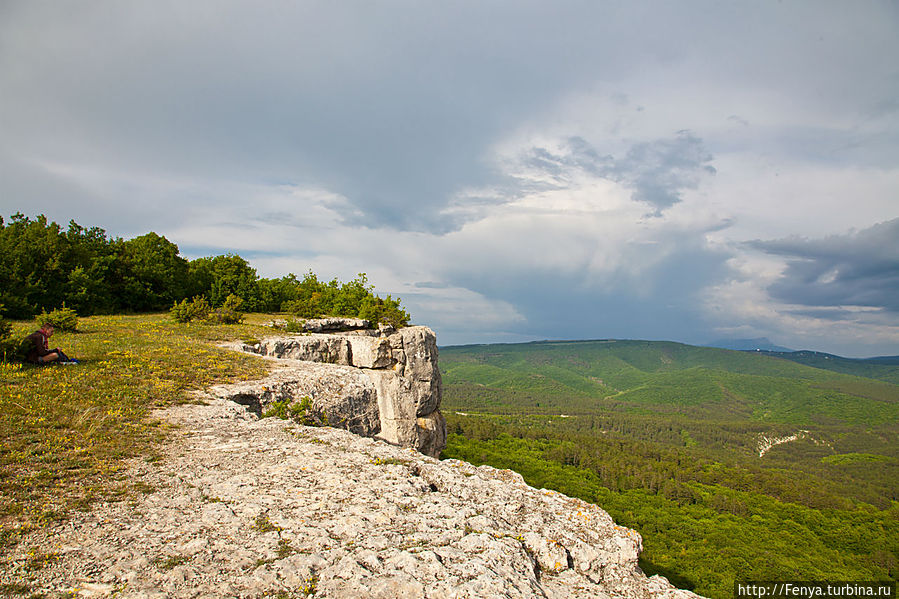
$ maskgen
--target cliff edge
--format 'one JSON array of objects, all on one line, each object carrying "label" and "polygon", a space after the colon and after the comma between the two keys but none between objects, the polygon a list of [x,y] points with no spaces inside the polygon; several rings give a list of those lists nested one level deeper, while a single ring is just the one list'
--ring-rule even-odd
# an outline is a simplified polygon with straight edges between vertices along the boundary
[{"label": "cliff edge", "polygon": [[[31,590],[50,596],[157,598],[286,597],[385,598],[599,597],[688,599],[693,594],[675,589],[662,577],[647,578],[636,566],[642,540],[636,532],[619,526],[600,508],[558,493],[528,487],[517,474],[450,460],[442,462],[415,451],[328,427],[308,427],[276,418],[259,419],[242,405],[207,395],[202,404],[178,406],[159,414],[179,428],[160,462],[133,461],[130,473],[148,492],[130,502],[104,503],[49,530],[35,533],[18,546],[9,570],[0,576],[7,583],[27,575]],[[43,569],[27,571],[36,550],[48,556]]]},{"label": "cliff edge", "polygon": [[[279,359],[280,368],[262,384],[213,388],[197,395],[197,403],[170,408],[155,414],[175,427],[160,461],[131,460],[127,475],[146,492],[126,501],[103,502],[61,524],[32,533],[15,547],[0,581],[7,589],[26,582],[30,593],[51,597],[202,598],[322,597],[337,598],[641,598],[691,599],[695,594],[673,588],[663,577],[646,577],[636,565],[642,542],[637,532],[616,525],[608,514],[596,506],[552,491],[531,488],[514,472],[452,460],[440,461],[421,452],[420,413],[433,415],[440,403],[413,389],[440,388],[413,373],[431,359],[410,350],[428,337],[425,329],[370,335],[369,342],[348,343],[334,342],[334,336],[301,336],[301,342],[271,341],[270,345],[306,352],[310,347],[351,348],[332,360],[365,360],[376,367]],[[312,427],[277,418],[260,418],[257,412],[301,391],[317,407],[311,415],[335,417],[334,401],[349,410],[343,428]],[[408,448],[384,441],[384,396],[401,387],[405,391],[395,397],[419,398],[398,417],[390,411],[387,420],[403,420],[390,431],[412,431]],[[389,371],[399,377],[379,387],[372,381]],[[254,345],[253,352],[265,353],[266,342]],[[352,433],[365,428],[371,437]]]},{"label": "cliff edge", "polygon": [[239,343],[225,345],[232,349],[254,353],[274,360],[279,368],[268,377],[259,381],[216,387],[211,391],[216,395],[248,406],[260,416],[276,408],[300,421],[342,428],[363,436],[376,437],[396,445],[415,449],[427,455],[438,457],[446,442],[446,423],[439,410],[442,390],[436,336],[432,330],[423,326],[374,328],[367,320],[333,318],[307,321],[308,332],[300,335],[272,336],[254,344]]}]

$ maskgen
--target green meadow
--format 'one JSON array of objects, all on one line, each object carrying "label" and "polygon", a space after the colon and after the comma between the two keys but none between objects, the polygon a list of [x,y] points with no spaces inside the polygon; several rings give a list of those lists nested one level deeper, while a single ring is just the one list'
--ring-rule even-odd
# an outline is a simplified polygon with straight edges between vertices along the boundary
[{"label": "green meadow", "polygon": [[[266,371],[258,359],[214,347],[216,341],[257,337],[266,331],[251,314],[246,325],[175,324],[167,314],[129,316],[97,316],[79,319],[77,333],[56,332],[50,343],[82,361],[79,365],[52,365],[41,367],[0,361],[0,477],[0,552],[18,542],[24,532],[65,519],[75,510],[86,509],[98,498],[125,500],[144,490],[126,480],[123,473],[127,459],[156,460],[156,451],[168,430],[153,417],[153,409],[193,400],[190,391],[221,382],[257,378]],[[14,322],[14,336],[21,337],[37,327],[33,322]]]}]

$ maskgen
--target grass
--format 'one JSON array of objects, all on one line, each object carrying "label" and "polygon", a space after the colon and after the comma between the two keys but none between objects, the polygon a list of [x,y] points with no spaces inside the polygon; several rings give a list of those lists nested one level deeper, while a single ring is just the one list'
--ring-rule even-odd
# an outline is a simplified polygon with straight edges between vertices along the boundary
[{"label": "grass", "polygon": [[190,557],[179,555],[170,555],[172,556],[161,557],[154,559],[153,562],[159,569],[165,571],[173,569],[178,566],[190,562]]},{"label": "grass", "polygon": [[280,532],[282,528],[272,523],[266,515],[259,514],[253,523],[253,528],[258,531],[263,533],[270,532]]},{"label": "grass", "polygon": [[[248,323],[239,325],[185,325],[172,322],[167,315],[148,315],[88,317],[80,319],[78,333],[57,333],[50,342],[81,361],[81,365],[36,366],[0,363],[0,506],[0,555],[17,543],[23,533],[64,519],[74,510],[87,509],[97,498],[118,499],[140,491],[124,477],[125,460],[139,455],[152,462],[169,430],[152,417],[152,410],[192,400],[189,392],[216,383],[258,378],[266,373],[266,366],[256,358],[217,348],[213,342],[263,336],[267,331],[261,326],[264,316],[250,315]],[[16,322],[13,334],[22,337],[35,328],[33,322]]]}]

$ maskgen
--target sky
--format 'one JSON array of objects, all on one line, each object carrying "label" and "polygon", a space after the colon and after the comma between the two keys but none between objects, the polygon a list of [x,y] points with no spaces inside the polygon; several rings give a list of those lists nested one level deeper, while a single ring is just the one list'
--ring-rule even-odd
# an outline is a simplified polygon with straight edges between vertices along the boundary
[{"label": "sky", "polygon": [[174,0],[98,2],[2,0],[0,4],[0,214],[44,215],[62,224],[72,220],[127,239],[153,230],[177,244],[186,258],[237,252],[267,278],[315,271],[320,278],[348,280],[365,271],[378,293],[399,296],[416,321],[435,329],[440,345],[556,339],[637,338],[703,343],[718,339],[766,337],[778,345],[858,357],[899,354],[899,27],[899,4],[893,0],[798,0],[641,2],[490,0],[442,2],[401,0],[289,1]]}]

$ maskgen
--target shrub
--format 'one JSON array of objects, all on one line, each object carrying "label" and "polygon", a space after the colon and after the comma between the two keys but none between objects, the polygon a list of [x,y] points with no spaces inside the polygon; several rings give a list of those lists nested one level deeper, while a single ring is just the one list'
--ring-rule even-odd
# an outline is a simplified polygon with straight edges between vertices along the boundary
[{"label": "shrub", "polygon": [[221,324],[238,324],[242,322],[244,314],[240,310],[243,303],[243,299],[231,293],[226,299],[222,307],[215,309],[208,317],[209,321]]},{"label": "shrub", "polygon": [[325,314],[325,310],[323,307],[322,294],[318,293],[312,293],[309,298],[292,300],[285,302],[282,307],[283,311],[291,313],[300,318],[319,318]]},{"label": "shrub", "polygon": [[399,299],[393,299],[389,294],[385,299],[375,295],[373,286],[369,285],[367,277],[364,273],[360,273],[357,278],[342,285],[335,279],[327,283],[319,281],[315,275],[310,272],[297,285],[298,298],[282,303],[282,310],[291,313],[298,318],[317,318],[326,315],[362,318],[377,323],[389,324],[397,328],[408,325],[411,316],[402,308]]},{"label": "shrub", "polygon": [[210,306],[204,296],[198,296],[189,301],[185,299],[180,302],[176,302],[170,310],[170,314],[175,321],[181,323],[187,323],[193,320],[205,320],[209,317],[210,311]]},{"label": "shrub", "polygon": [[402,308],[399,301],[394,299],[389,295],[384,299],[377,297],[371,297],[367,298],[363,301],[358,313],[358,317],[377,323],[383,323],[388,324],[396,328],[400,328],[408,325],[410,318],[409,314]]},{"label": "shrub", "polygon": [[175,303],[170,310],[170,314],[175,321],[181,323],[187,323],[195,320],[220,324],[237,324],[242,322],[244,314],[239,310],[244,301],[239,297],[231,293],[226,299],[222,307],[213,310],[204,296],[198,296],[189,301],[187,299]]},{"label": "shrub", "polygon": [[0,361],[6,361],[15,359],[16,349],[17,349],[12,338],[12,326],[10,322],[0,319]]},{"label": "shrub", "polygon": [[313,409],[312,401],[310,397],[304,396],[299,403],[291,403],[291,398],[283,398],[273,403],[270,408],[263,415],[263,417],[276,417],[282,419],[290,419],[307,426],[320,426],[324,422],[314,414]]},{"label": "shrub", "polygon": [[77,332],[78,318],[76,311],[64,306],[48,313],[44,311],[36,318],[37,322],[41,325],[45,323],[51,324],[57,330],[68,332]]},{"label": "shrub", "polygon": [[287,332],[293,332],[293,333],[305,331],[304,324],[305,326],[305,320],[288,319],[284,324],[283,329]]}]

